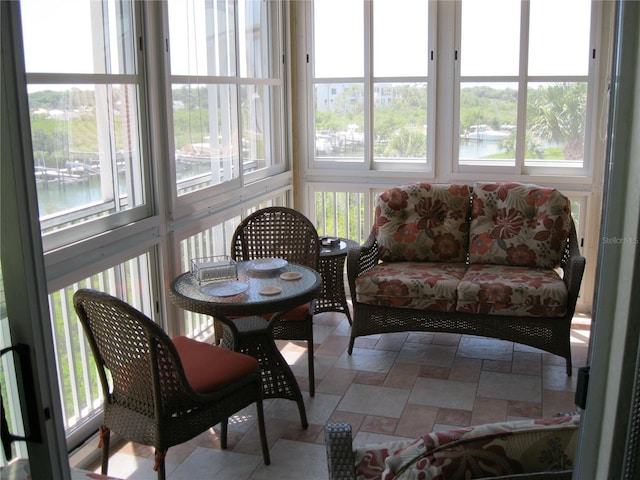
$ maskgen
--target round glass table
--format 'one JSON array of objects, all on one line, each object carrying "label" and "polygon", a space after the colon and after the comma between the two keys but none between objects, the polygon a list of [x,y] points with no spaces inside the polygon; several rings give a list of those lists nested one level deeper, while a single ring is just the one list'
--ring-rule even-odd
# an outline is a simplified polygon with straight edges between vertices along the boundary
[{"label": "round glass table", "polygon": [[[284,398],[297,402],[303,428],[307,429],[308,423],[302,395],[292,370],[278,349],[272,334],[274,324],[283,313],[312,300],[317,296],[322,284],[321,276],[314,270],[300,265],[288,264],[283,266],[259,264],[254,261],[238,262],[238,280],[200,284],[191,272],[180,275],[171,284],[169,296],[173,304],[183,309],[212,316],[222,329],[221,346],[253,356],[258,360],[261,369],[264,398]],[[272,314],[269,318],[265,319],[265,314]]]}]

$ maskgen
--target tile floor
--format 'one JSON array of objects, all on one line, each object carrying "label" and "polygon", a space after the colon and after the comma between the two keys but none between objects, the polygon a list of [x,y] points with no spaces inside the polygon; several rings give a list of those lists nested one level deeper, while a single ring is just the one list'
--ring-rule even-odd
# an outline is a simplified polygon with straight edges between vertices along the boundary
[{"label": "tile floor", "polygon": [[[278,342],[303,390],[310,427],[306,430],[301,429],[295,402],[279,399],[265,401],[266,426],[271,455],[271,466],[263,465],[255,418],[255,407],[251,406],[230,420],[228,450],[220,450],[217,432],[212,429],[193,440],[169,450],[166,461],[168,480],[211,478],[240,480],[279,479],[323,480],[328,479],[323,426],[328,422],[348,422],[353,426],[355,446],[401,437],[412,438],[425,431],[511,419],[550,416],[558,412],[575,410],[574,397],[578,367],[585,365],[589,335],[590,317],[575,316],[572,330],[573,376],[567,378],[563,359],[522,345],[491,339],[450,334],[406,333],[379,335],[357,339],[352,357],[346,353],[349,340],[349,325],[344,314],[324,313],[314,317],[316,384],[316,397],[309,397],[305,343]],[[109,474],[124,479],[155,479],[152,448],[122,443],[113,446]]]}]

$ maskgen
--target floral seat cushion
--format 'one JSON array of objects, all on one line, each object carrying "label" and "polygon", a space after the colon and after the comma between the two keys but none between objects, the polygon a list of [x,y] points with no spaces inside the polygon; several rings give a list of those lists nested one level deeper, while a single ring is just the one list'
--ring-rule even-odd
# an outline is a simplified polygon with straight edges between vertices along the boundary
[{"label": "floral seat cushion", "polygon": [[570,200],[555,189],[531,185],[512,183],[489,183],[477,182],[473,189],[469,252],[470,262],[476,264],[497,264],[554,268],[558,266],[562,257],[569,232],[570,220]]},{"label": "floral seat cushion", "polygon": [[376,205],[375,218],[375,231],[380,253],[380,258],[384,261],[420,261],[443,262],[465,262],[467,255],[469,226],[468,221],[470,190],[466,184],[439,184],[415,183],[391,188],[381,194]]},{"label": "floral seat cushion", "polygon": [[519,267],[500,265],[470,265],[457,288],[457,311],[463,312],[501,315],[539,317],[561,317],[565,315],[568,295],[566,285],[555,270],[549,268]]},{"label": "floral seat cushion", "polygon": [[464,275],[467,267],[464,263],[416,262],[405,262],[385,262],[377,265],[356,279],[356,297],[358,302],[372,305],[445,311],[456,311],[457,287]]},{"label": "floral seat cushion", "polygon": [[534,420],[525,420],[488,424],[439,432],[430,432],[412,441],[398,441],[355,449],[357,479],[362,480],[415,480],[473,479],[516,474],[572,470],[578,438],[578,429],[580,417],[576,415]]}]

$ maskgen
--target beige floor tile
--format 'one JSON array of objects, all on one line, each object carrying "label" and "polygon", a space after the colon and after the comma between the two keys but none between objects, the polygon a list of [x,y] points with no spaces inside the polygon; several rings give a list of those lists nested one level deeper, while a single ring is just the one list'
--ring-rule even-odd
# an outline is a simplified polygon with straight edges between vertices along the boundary
[{"label": "beige floor tile", "polygon": [[419,375],[421,367],[419,365],[407,364],[396,362],[389,372],[383,385],[387,387],[410,389],[414,386],[416,379]]},{"label": "beige floor tile", "polygon": [[397,352],[358,348],[354,348],[352,356],[345,353],[338,358],[333,366],[348,369],[365,371],[383,373],[387,373],[391,368],[397,356]]},{"label": "beige floor tile", "polygon": [[419,377],[409,398],[409,403],[428,406],[469,410],[473,409],[477,387],[477,383],[451,380],[445,380]]},{"label": "beige floor tile", "polygon": [[316,392],[318,392],[339,395],[343,395],[350,386],[358,372],[355,370],[351,370],[339,368],[333,368],[327,372],[321,382],[316,386]]},{"label": "beige floor tile", "polygon": [[483,371],[480,376],[478,387],[478,395],[484,397],[499,399],[521,401],[530,401],[537,402],[542,400],[542,381],[540,376],[502,373],[498,372],[489,372]]},{"label": "beige floor tile", "polygon": [[458,350],[457,355],[470,358],[477,358],[485,360],[492,360],[511,361],[513,352],[513,343],[509,342],[479,337],[465,335],[461,338]]},{"label": "beige floor tile", "polygon": [[394,434],[399,421],[399,418],[394,418],[382,416],[367,415],[361,425],[359,430],[361,431],[385,434]]},{"label": "beige floor tile", "polygon": [[475,403],[471,418],[471,425],[477,425],[486,423],[506,421],[509,402],[506,400],[501,400],[493,398],[488,398],[479,396],[475,398]]},{"label": "beige floor tile", "polygon": [[395,435],[414,438],[432,430],[439,412],[438,408],[429,406],[419,405],[408,403],[405,408],[399,420],[395,431]]},{"label": "beige floor tile", "polygon": [[456,354],[456,346],[424,344],[406,342],[403,348],[398,354],[397,362],[421,365],[428,365],[442,367],[451,367]]},{"label": "beige floor tile", "polygon": [[353,384],[347,391],[336,408],[339,410],[370,415],[386,416],[395,418],[399,418],[403,410],[410,393],[409,390],[376,386]]},{"label": "beige floor tile", "polygon": [[482,369],[482,359],[456,357],[454,360],[449,377],[449,379],[462,381],[473,382],[477,383]]}]

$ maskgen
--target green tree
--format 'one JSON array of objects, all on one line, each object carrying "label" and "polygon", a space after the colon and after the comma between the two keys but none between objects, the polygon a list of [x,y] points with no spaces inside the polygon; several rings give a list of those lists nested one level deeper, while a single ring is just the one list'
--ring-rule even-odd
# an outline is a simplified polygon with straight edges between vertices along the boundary
[{"label": "green tree", "polygon": [[528,113],[528,132],[532,135],[548,142],[558,143],[564,145],[564,156],[568,159],[582,159],[584,152],[584,132],[586,113],[586,83],[560,83],[533,90],[529,92],[527,109]]}]

